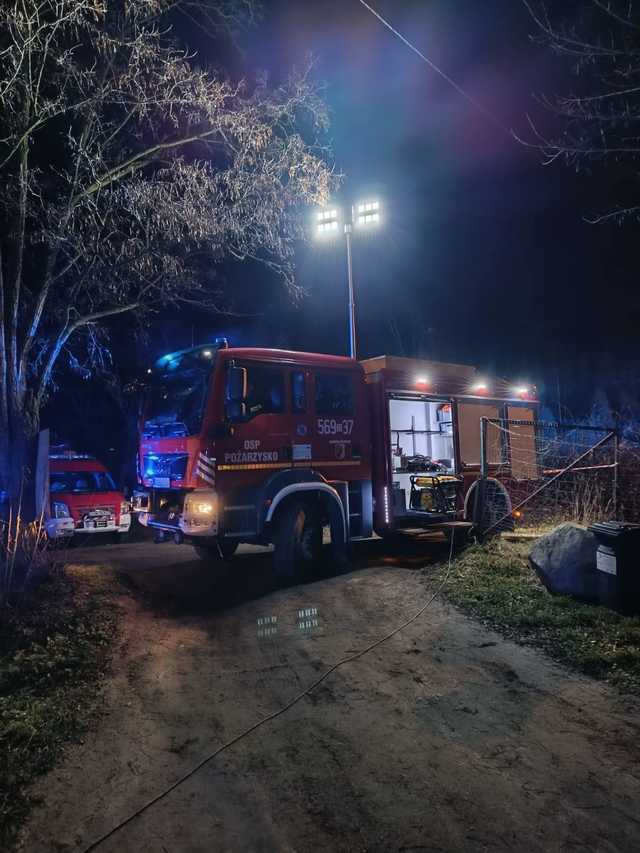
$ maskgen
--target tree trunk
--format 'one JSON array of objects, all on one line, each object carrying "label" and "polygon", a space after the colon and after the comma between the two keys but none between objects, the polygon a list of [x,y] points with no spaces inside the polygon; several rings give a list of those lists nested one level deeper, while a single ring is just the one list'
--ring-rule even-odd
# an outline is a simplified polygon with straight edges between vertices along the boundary
[{"label": "tree trunk", "polygon": [[39,414],[33,398],[29,396],[21,406],[11,402],[6,417],[0,425],[0,490],[7,492],[7,499],[0,507],[0,512],[7,513],[9,508],[20,512],[25,521],[33,520],[35,516],[35,488],[36,440],[39,429]]}]

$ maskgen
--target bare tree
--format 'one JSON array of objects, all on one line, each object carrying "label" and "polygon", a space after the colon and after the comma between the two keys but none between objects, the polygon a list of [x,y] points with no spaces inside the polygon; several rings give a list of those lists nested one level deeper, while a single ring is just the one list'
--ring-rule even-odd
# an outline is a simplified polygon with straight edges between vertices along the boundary
[{"label": "bare tree", "polygon": [[99,356],[104,323],[124,314],[142,315],[159,307],[184,303],[216,307],[218,296],[208,290],[197,273],[196,257],[258,258],[278,269],[292,286],[292,242],[301,236],[299,206],[324,202],[334,180],[318,145],[327,124],[325,109],[305,74],[294,76],[285,84],[271,89],[264,80],[233,84],[208,70],[172,41],[169,14],[179,8],[206,27],[234,26],[251,5],[247,0],[7,0],[0,6],[0,360],[0,477],[15,495],[22,480],[27,441],[38,431],[40,410],[65,359],[76,357],[79,347],[91,356]]},{"label": "bare tree", "polygon": [[579,169],[598,162],[623,171],[626,177],[633,176],[622,200],[612,209],[592,217],[592,222],[621,221],[629,216],[640,220],[640,188],[638,184],[638,161],[640,157],[640,6],[628,0],[584,0],[568,8],[559,4],[546,5],[535,0],[522,0],[536,25],[535,38],[569,63],[575,79],[574,92],[542,98],[542,103],[555,117],[561,128],[555,133],[544,133],[531,121],[534,139],[524,144],[537,146],[543,153],[546,165],[561,160]]}]

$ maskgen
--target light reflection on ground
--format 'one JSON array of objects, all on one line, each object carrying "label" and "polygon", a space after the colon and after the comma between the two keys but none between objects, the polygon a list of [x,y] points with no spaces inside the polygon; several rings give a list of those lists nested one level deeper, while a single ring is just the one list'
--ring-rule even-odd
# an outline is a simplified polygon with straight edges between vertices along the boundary
[{"label": "light reflection on ground", "polygon": [[[313,606],[296,609],[295,623],[297,631],[308,634],[321,627],[318,607]],[[275,637],[279,632],[280,625],[290,623],[274,614],[264,615],[256,618],[257,633],[257,638],[261,640]]]},{"label": "light reflection on ground", "polygon": [[274,636],[278,633],[278,618],[275,614],[263,617],[257,617],[257,635],[258,639],[263,639]]},{"label": "light reflection on ground", "polygon": [[320,624],[318,611],[318,607],[310,607],[297,610],[297,627],[299,631],[305,632],[309,632],[319,627]]}]

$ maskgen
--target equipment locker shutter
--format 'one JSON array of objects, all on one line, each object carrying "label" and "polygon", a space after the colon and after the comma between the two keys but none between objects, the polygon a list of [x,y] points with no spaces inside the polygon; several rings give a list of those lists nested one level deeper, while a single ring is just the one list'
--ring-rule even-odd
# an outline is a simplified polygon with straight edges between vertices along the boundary
[{"label": "equipment locker shutter", "polygon": [[[499,419],[501,414],[498,406],[485,403],[466,402],[458,404],[458,419],[460,454],[462,465],[480,465],[480,421],[483,416],[489,419]],[[502,431],[494,425],[489,425],[487,430],[488,458],[489,464],[499,464],[502,460]]]},{"label": "equipment locker shutter", "polygon": [[508,421],[527,421],[531,423],[519,424],[509,423],[509,451],[512,477],[517,480],[534,479],[539,476],[539,469],[536,449],[535,412],[531,409],[511,405],[508,409]]}]

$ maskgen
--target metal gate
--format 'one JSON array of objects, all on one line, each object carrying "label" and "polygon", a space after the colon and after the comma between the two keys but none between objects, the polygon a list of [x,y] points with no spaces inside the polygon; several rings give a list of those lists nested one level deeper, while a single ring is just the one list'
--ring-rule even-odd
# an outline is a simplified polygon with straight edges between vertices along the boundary
[{"label": "metal gate", "polygon": [[486,534],[513,526],[514,522],[532,529],[568,521],[584,524],[616,516],[618,511],[618,470],[619,444],[617,428],[541,421],[481,418],[481,471],[478,493],[479,507],[477,513]]}]

